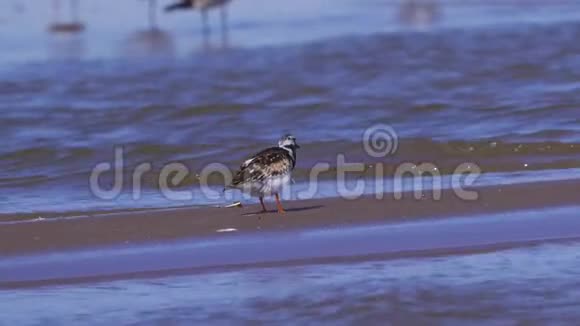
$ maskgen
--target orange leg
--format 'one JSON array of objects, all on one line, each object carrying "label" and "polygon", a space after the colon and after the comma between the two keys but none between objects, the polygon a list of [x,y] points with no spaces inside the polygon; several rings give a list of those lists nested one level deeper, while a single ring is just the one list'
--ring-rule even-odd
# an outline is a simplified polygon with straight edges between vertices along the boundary
[{"label": "orange leg", "polygon": [[279,198],[279,195],[276,193],[275,195],[276,201],[278,212],[279,213],[285,213],[285,211],[282,206]]},{"label": "orange leg", "polygon": [[263,213],[267,212],[267,210],[263,201],[263,197],[259,197],[260,203],[261,203],[262,209],[261,213]]}]

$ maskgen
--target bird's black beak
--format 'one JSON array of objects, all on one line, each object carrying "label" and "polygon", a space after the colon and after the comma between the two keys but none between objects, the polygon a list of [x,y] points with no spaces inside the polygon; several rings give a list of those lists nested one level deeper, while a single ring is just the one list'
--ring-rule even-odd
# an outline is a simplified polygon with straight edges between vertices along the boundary
[{"label": "bird's black beak", "polygon": [[295,144],[295,148],[297,149],[301,147],[297,144]]}]

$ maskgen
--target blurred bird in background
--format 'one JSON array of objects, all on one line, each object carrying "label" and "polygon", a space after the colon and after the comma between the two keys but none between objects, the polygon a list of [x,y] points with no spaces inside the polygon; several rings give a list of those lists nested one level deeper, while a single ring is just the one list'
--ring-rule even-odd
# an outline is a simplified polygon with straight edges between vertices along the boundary
[{"label": "blurred bird in background", "polygon": [[171,12],[179,10],[199,10],[202,18],[202,28],[205,33],[209,33],[208,16],[208,10],[216,8],[220,8],[221,13],[221,17],[222,31],[225,31],[227,23],[227,13],[226,6],[232,0],[180,0],[179,2],[169,5],[165,9],[166,12]]}]

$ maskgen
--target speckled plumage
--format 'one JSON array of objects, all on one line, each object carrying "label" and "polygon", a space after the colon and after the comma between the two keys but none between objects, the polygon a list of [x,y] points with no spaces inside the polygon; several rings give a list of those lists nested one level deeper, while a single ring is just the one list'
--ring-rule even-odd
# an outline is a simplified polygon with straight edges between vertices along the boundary
[{"label": "speckled plumage", "polygon": [[291,172],[295,165],[295,160],[288,151],[279,147],[273,147],[264,150],[258,153],[251,158],[245,161],[240,167],[240,169],[233,178],[232,185],[237,186],[249,182],[263,181],[269,177],[272,177],[287,174]]},{"label": "speckled plumage", "polygon": [[254,196],[262,197],[270,195],[278,195],[284,185],[288,184],[291,180],[291,174],[296,164],[296,149],[299,148],[294,137],[290,135],[285,135],[279,142],[279,146],[268,148],[256,154],[242,163],[239,170],[235,173],[231,185],[225,188],[239,189]]}]

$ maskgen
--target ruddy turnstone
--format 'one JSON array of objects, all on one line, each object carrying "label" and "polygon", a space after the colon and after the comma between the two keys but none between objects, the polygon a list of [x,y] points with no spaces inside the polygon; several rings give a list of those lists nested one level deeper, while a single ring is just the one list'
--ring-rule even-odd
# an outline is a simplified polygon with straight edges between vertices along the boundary
[{"label": "ruddy turnstone", "polygon": [[279,194],[283,186],[287,184],[292,180],[291,175],[296,163],[296,150],[301,147],[296,143],[296,138],[291,135],[286,135],[278,141],[278,147],[274,147],[268,148],[256,154],[242,163],[238,172],[237,171],[231,184],[225,188],[239,189],[248,194],[259,197],[262,208],[262,212],[267,212],[263,199],[265,196],[274,195],[276,199],[277,208],[279,213],[285,212],[280,202]]}]

